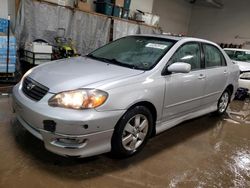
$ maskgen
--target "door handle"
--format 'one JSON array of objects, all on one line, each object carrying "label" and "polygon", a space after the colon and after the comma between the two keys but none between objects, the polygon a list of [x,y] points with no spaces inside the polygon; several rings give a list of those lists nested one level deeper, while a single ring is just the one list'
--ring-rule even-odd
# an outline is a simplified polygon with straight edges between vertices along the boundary
[{"label": "door handle", "polygon": [[207,77],[205,75],[201,74],[200,74],[198,78],[198,79],[202,80],[200,79],[205,79]]},{"label": "door handle", "polygon": [[227,74],[228,73],[227,70],[224,70],[224,74]]}]

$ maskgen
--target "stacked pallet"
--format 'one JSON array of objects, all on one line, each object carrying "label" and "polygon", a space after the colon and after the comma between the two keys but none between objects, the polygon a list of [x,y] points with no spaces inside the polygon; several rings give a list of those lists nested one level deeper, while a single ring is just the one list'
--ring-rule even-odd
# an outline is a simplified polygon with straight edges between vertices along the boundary
[{"label": "stacked pallet", "polygon": [[[0,33],[0,73],[7,73],[7,58],[8,42],[8,38],[6,34],[7,33]],[[9,41],[9,60],[8,69],[8,73],[14,73],[16,69],[16,40],[14,36],[10,36]]]},{"label": "stacked pallet", "polygon": [[[9,38],[9,49],[8,46],[8,39],[7,35],[8,25],[8,20],[6,19],[0,18],[0,73],[9,73],[14,73],[16,69],[16,40],[14,36],[12,34]],[[9,50],[9,54],[8,58],[9,58],[8,68],[8,72],[7,71],[7,50]]]},{"label": "stacked pallet", "polygon": [[3,18],[0,18],[0,32],[4,32],[7,33],[8,24],[8,20]]}]

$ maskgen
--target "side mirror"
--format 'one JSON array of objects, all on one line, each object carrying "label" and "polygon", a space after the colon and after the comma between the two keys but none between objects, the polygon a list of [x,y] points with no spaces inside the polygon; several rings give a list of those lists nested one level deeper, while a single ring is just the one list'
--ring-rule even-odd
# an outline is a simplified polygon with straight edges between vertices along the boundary
[{"label": "side mirror", "polygon": [[173,72],[176,73],[189,73],[191,70],[191,65],[187,63],[181,62],[178,62],[174,63],[167,67],[168,72],[173,73]]}]

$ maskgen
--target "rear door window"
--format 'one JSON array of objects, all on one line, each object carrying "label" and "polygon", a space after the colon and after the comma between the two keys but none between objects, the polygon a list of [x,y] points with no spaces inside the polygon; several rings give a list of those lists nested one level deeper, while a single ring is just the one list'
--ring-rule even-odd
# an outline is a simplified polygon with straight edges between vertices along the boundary
[{"label": "rear door window", "polygon": [[223,55],[218,48],[212,45],[208,44],[203,44],[204,53],[205,57],[205,67],[208,68],[217,67],[226,66],[226,62],[224,57]]}]

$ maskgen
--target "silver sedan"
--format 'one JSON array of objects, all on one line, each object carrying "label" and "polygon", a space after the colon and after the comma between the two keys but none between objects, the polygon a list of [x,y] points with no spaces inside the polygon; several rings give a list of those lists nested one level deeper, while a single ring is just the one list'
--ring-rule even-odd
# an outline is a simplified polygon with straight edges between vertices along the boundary
[{"label": "silver sedan", "polygon": [[149,138],[184,121],[213,112],[223,114],[234,95],[238,85],[239,68],[231,62],[229,58],[219,46],[209,41],[193,38],[184,38],[159,35],[136,35],[122,38],[100,48],[84,57],[78,57],[50,62],[34,68],[27,72],[19,83],[13,88],[13,105],[18,121],[32,134],[43,141],[46,149],[59,155],[68,156],[87,157],[111,151],[115,155],[121,157],[130,156],[140,151],[145,145]]}]

